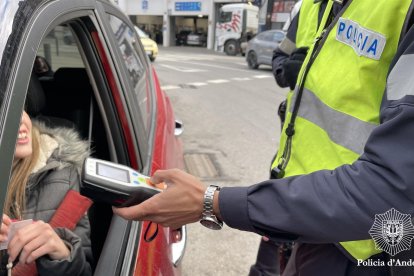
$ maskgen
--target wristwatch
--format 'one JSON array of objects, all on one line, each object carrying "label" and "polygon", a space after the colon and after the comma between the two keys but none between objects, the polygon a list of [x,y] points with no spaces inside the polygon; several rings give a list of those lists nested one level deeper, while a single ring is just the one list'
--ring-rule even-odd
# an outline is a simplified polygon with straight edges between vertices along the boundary
[{"label": "wristwatch", "polygon": [[214,185],[210,185],[206,190],[204,196],[204,203],[202,216],[200,222],[202,225],[210,229],[214,230],[218,230],[222,229],[223,225],[223,222],[218,219],[214,214],[213,209],[213,199],[215,191],[220,191],[221,187]]}]

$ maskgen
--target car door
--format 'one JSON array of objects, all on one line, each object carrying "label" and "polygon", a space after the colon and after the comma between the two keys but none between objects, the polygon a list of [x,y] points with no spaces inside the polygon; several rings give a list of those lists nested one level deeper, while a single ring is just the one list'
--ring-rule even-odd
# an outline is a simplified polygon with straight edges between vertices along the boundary
[{"label": "car door", "polygon": [[[5,49],[13,49],[11,56],[8,51],[3,51],[2,64],[8,66],[3,68],[2,72],[11,72],[2,78],[2,83],[6,84],[7,89],[3,89],[1,93],[6,101],[2,101],[2,118],[0,150],[2,154],[2,159],[5,165],[2,169],[8,168],[2,176],[10,176],[10,163],[13,159],[13,153],[17,131],[29,81],[32,71],[34,58],[38,53],[50,57],[55,56],[59,58],[61,62],[77,66],[79,64],[71,64],[72,58],[65,55],[63,48],[56,37],[57,26],[66,22],[65,26],[69,27],[73,22],[73,27],[84,27],[82,19],[93,25],[96,20],[95,14],[95,1],[56,1],[52,2],[40,1],[20,1],[14,15],[11,19],[10,36],[6,42]],[[115,239],[108,235],[107,241],[114,241],[111,269],[107,269],[108,275],[118,275],[125,262],[125,249],[127,245],[127,237],[130,232],[130,223],[114,217],[110,228],[117,232]],[[84,43],[77,54],[82,55],[84,61],[87,62],[89,75],[92,75],[92,68],[96,68],[97,58],[93,66],[93,53],[91,56],[92,47],[91,43]],[[126,156],[121,152],[115,157],[122,162],[127,162]],[[53,104],[59,104],[62,109],[71,103],[57,101]],[[2,179],[3,190],[6,191],[7,179]],[[48,100],[54,99],[58,100],[59,96],[55,97],[51,96]],[[86,61],[85,54],[88,53],[90,60]],[[99,26],[96,22],[94,27],[99,31]],[[111,138],[115,140],[117,135],[115,133]],[[4,200],[4,192],[2,192],[2,197]],[[113,143],[113,148],[118,147]],[[70,52],[69,55],[77,53]],[[52,87],[57,83],[53,82]],[[55,41],[50,43],[45,41]],[[75,98],[69,96],[68,99]]]},{"label": "car door", "polygon": [[273,52],[276,47],[277,47],[278,43],[274,40],[275,36],[274,37],[275,32],[271,31],[267,32],[266,32],[263,39],[263,50],[262,63],[269,65],[273,64],[272,63]]},{"label": "car door", "polygon": [[[0,199],[3,204],[11,168],[19,123],[34,60],[36,55],[44,55],[57,70],[53,78],[42,79],[42,86],[49,102],[45,111],[47,116],[53,116],[79,123],[80,131],[92,142],[96,157],[127,165],[147,174],[158,166],[153,166],[155,159],[161,168],[172,165],[176,158],[172,158],[166,163],[167,158],[159,153],[157,158],[153,158],[153,152],[157,152],[154,143],[156,135],[169,136],[155,127],[156,123],[174,132],[174,124],[168,103],[164,103],[164,113],[170,113],[168,122],[161,123],[155,105],[157,99],[154,93],[154,72],[148,65],[148,59],[143,52],[140,44],[135,45],[139,53],[135,56],[139,62],[130,61],[126,48],[123,52],[116,43],[107,17],[108,11],[130,24],[123,14],[108,4],[97,1],[21,1],[15,6],[12,1],[6,1],[6,7],[0,6],[10,18],[0,17],[2,21],[0,52],[2,59],[0,93],[1,106],[0,121],[0,151],[2,158],[1,190]],[[173,248],[171,235],[183,233],[161,229],[154,241],[143,245],[144,231],[149,228],[148,223],[129,222],[112,215],[111,207],[95,203],[90,213],[92,230],[91,238],[96,260],[95,275],[129,275],[133,273],[147,275],[173,275],[178,273],[171,258]],[[169,145],[179,146],[174,139],[167,140]],[[133,96],[138,105],[127,105]],[[182,247],[181,238],[175,245]],[[179,250],[176,267],[181,254]],[[71,43],[67,45],[69,34]],[[127,59],[129,66],[123,64]],[[162,153],[168,152],[161,148]],[[59,72],[59,78],[55,75]]]},{"label": "car door", "polygon": [[266,34],[265,32],[261,32],[263,33],[259,33],[255,38],[254,37],[252,42],[253,44],[253,48],[256,50],[257,54],[257,59],[259,64],[263,63],[263,57],[265,54],[265,38]]}]

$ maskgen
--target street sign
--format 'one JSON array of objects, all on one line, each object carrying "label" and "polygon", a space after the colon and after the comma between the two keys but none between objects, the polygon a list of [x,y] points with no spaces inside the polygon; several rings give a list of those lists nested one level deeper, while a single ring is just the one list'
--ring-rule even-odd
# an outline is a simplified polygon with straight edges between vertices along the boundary
[{"label": "street sign", "polygon": [[148,10],[148,0],[142,0],[142,10]]},{"label": "street sign", "polygon": [[201,11],[201,2],[176,2],[175,5],[175,11]]}]

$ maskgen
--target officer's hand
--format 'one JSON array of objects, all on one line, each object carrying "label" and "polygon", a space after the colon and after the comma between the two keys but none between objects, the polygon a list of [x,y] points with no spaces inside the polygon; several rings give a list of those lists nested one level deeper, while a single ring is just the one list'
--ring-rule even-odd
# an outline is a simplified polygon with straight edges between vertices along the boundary
[{"label": "officer's hand", "polygon": [[163,170],[156,171],[151,180],[155,185],[164,181],[167,185],[167,189],[138,205],[124,208],[113,208],[114,213],[128,220],[147,220],[155,222],[167,227],[177,229],[183,225],[198,221],[201,217],[203,209],[204,193],[206,189],[205,185],[195,177],[180,170],[176,169],[170,170]]},{"label": "officer's hand", "polygon": [[297,49],[290,55],[288,60],[283,64],[283,72],[291,90],[293,90],[295,87],[298,75],[304,60],[306,57],[308,49],[308,47],[302,47]]}]

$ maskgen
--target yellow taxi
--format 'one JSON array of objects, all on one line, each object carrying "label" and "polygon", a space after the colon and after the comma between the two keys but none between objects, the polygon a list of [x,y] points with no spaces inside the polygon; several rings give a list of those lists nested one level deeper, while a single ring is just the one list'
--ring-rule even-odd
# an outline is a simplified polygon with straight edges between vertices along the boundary
[{"label": "yellow taxi", "polygon": [[135,27],[135,28],[138,34],[146,52],[150,60],[153,61],[155,60],[158,54],[158,48],[157,43],[153,40],[149,38],[148,34],[147,34],[136,26]]}]

